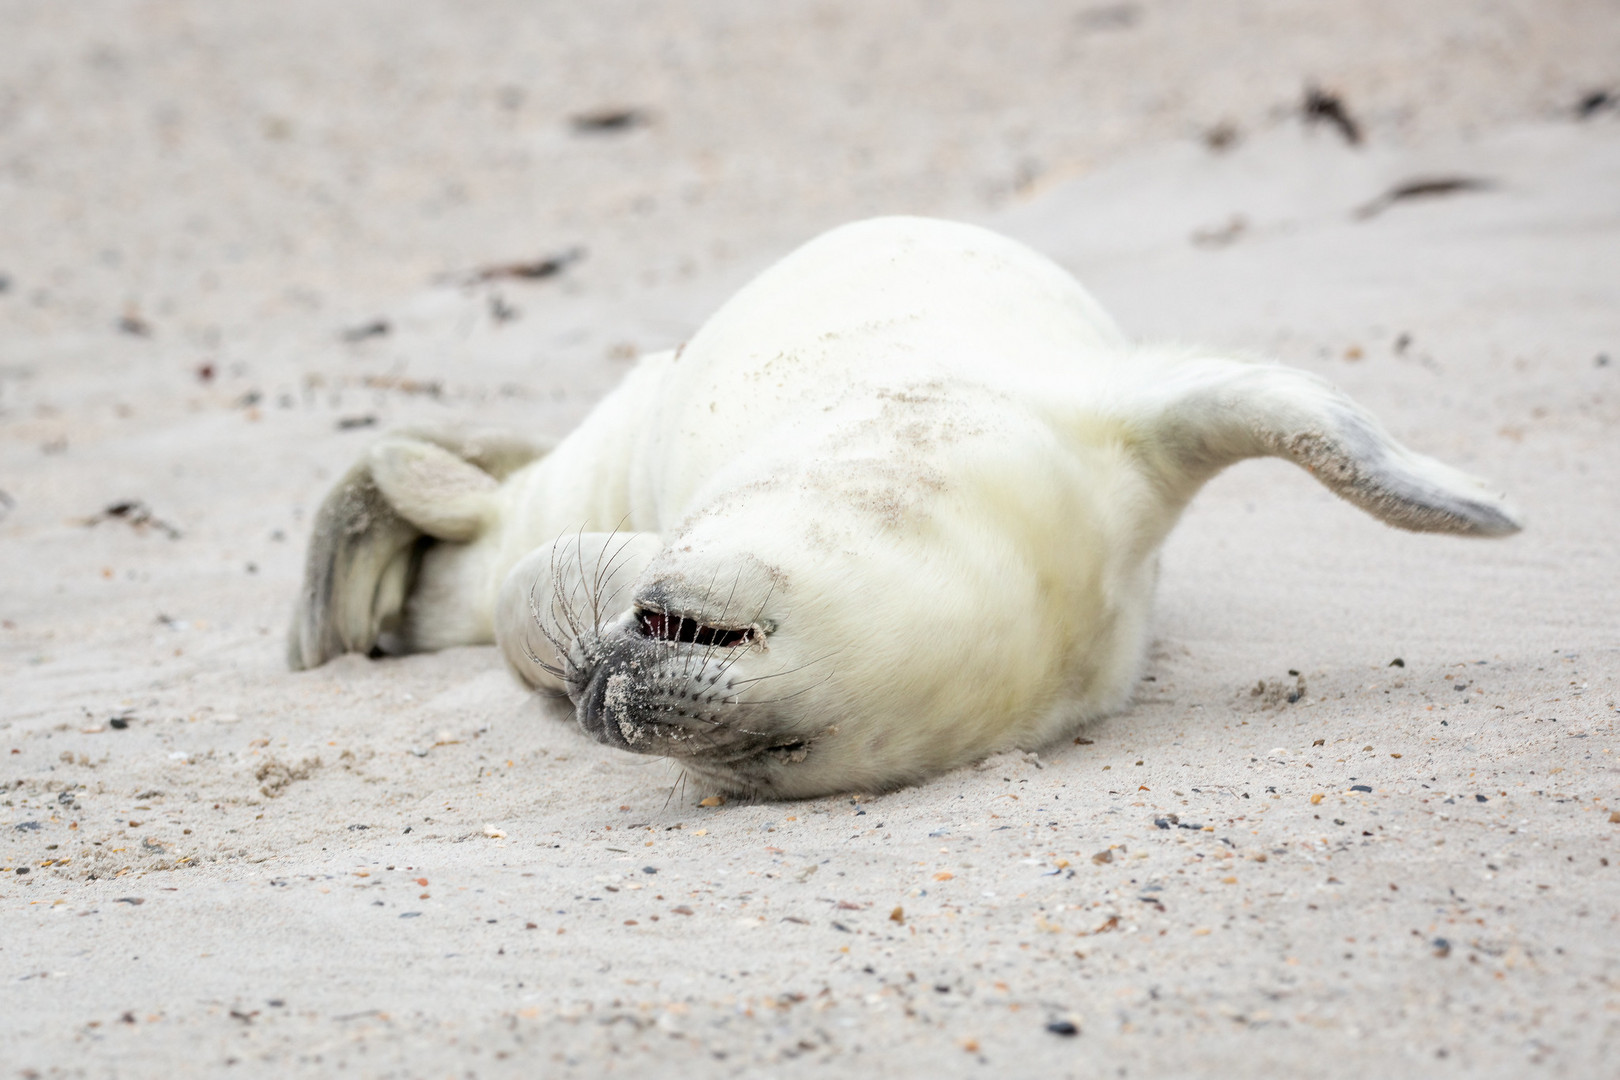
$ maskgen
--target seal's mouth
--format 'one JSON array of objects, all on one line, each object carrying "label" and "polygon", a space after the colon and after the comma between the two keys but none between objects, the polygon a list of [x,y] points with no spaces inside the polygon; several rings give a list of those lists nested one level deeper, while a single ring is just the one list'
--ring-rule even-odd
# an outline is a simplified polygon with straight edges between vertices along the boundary
[{"label": "seal's mouth", "polygon": [[583,633],[571,648],[569,691],[581,729],[600,743],[635,753],[668,757],[733,790],[756,784],[750,777],[772,775],[782,767],[803,764],[814,752],[813,740],[804,735],[791,705],[803,691],[783,693],[767,682],[780,673],[738,669],[754,653],[766,655],[775,624],[745,617],[733,621],[718,611],[699,618],[644,599],[602,629]]},{"label": "seal's mouth", "polygon": [[728,648],[750,644],[756,638],[756,628],[728,628],[706,625],[681,615],[648,610],[637,610],[637,628],[643,637],[666,642],[693,644],[706,647]]}]

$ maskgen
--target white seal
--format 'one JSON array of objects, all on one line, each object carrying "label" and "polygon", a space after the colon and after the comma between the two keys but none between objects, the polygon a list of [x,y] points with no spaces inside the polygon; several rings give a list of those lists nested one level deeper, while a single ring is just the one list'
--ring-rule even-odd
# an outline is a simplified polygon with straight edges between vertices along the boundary
[{"label": "white seal", "polygon": [[289,655],[294,669],[315,666],[343,651],[406,652],[493,641],[528,683],[568,692],[584,730],[609,745],[675,759],[707,789],[771,798],[896,788],[1007,748],[1037,749],[1126,704],[1142,659],[1160,544],[1198,488],[1225,465],[1257,455],[1289,458],[1353,504],[1400,528],[1496,537],[1520,528],[1502,500],[1477,480],[1400,445],[1368,414],[1321,379],[1295,369],[1202,350],[1133,346],[1071,275],[1025,247],[978,227],[893,217],[848,225],[806,244],[737,293],[682,349],[648,357],[552,452],[478,434],[402,434],[382,439],[328,497],[317,520]]}]

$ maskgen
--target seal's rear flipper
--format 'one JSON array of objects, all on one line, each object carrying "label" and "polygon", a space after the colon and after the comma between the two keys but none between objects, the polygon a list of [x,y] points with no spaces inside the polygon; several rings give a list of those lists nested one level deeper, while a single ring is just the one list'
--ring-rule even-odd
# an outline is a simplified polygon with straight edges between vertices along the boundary
[{"label": "seal's rear flipper", "polygon": [[288,662],[294,670],[316,667],[345,652],[373,652],[383,641],[396,641],[425,541],[468,542],[494,520],[496,483],[545,451],[512,436],[453,429],[424,429],[398,433],[381,439],[340,481],[321,504],[312,531],[303,585],[289,635]]},{"label": "seal's rear flipper", "polygon": [[1156,474],[1186,499],[1219,470],[1241,459],[1263,456],[1283,457],[1301,466],[1337,494],[1391,525],[1410,530],[1491,537],[1516,533],[1522,526],[1504,498],[1478,479],[1401,445],[1367,412],[1320,377],[1285,366],[1225,358],[1193,356],[1157,363],[1148,358],[1137,371],[1149,377],[1127,409],[1137,446]]}]

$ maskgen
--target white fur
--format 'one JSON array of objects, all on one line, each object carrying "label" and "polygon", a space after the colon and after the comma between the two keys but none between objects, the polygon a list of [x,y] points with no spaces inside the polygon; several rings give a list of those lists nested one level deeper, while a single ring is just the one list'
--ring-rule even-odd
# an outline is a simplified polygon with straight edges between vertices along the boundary
[{"label": "white fur", "polygon": [[[460,502],[441,519],[493,521],[469,542],[430,549],[404,617],[413,648],[446,645],[444,626],[465,640],[487,640],[488,626],[517,671],[536,686],[562,685],[530,656],[562,668],[570,650],[631,632],[632,608],[678,613],[715,626],[754,626],[751,644],[722,650],[672,646],[624,669],[642,673],[657,655],[661,677],[713,688],[727,719],[681,734],[658,725],[654,741],[613,702],[640,692],[639,675],[625,673],[604,705],[627,746],[671,755],[714,787],[778,796],[896,787],[1008,747],[1037,748],[1126,703],[1142,656],[1160,543],[1200,484],[1233,460],[1267,454],[1291,457],[1356,504],[1401,527],[1494,535],[1518,528],[1509,511],[1477,481],[1398,445],[1366,414],[1318,378],[1290,369],[1196,351],[1134,348],[1070,275],[1032,251],[981,228],[898,217],[848,225],[805,245],[736,294],[682,350],[647,357],[552,454],[516,470],[491,494],[428,456]],[[715,742],[765,722],[782,746],[738,764],[721,761]],[[434,516],[416,504],[406,518]]]}]

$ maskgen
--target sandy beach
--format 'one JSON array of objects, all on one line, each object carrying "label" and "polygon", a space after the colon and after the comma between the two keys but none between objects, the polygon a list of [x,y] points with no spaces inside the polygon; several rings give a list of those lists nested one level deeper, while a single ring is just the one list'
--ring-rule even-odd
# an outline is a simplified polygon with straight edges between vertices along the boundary
[{"label": "sandy beach", "polygon": [[[584,1075],[1603,1076],[1620,1047],[1620,157],[1620,11],[1606,2],[1133,3],[284,3],[2,3],[0,118],[0,1072],[18,1077]],[[1409,445],[1500,484],[1528,524],[1502,542],[1406,534],[1372,521],[1279,461],[1239,465],[1201,493],[1166,546],[1149,665],[1132,705],[1063,746],[1000,756],[895,794],[705,807],[670,765],[599,746],[480,647],[289,673],[283,648],[314,508],[371,439],[397,425],[458,419],[560,437],[646,352],[680,344],[747,278],[825,228],[882,212],[955,217],[1007,232],[1072,270],[1133,335],[1250,350],[1330,378]]]}]

